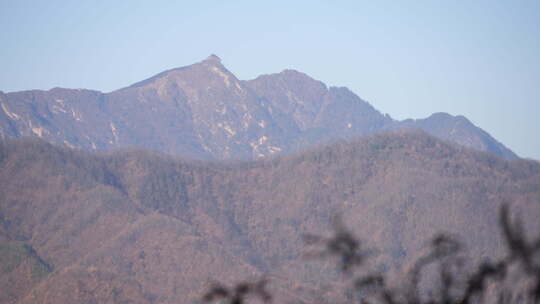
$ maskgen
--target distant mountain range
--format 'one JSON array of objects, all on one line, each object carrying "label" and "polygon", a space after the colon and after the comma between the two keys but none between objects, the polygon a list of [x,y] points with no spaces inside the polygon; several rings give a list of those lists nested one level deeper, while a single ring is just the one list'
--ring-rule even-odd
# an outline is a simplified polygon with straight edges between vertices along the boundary
[{"label": "distant mountain range", "polygon": [[60,88],[0,94],[0,304],[135,303],[196,303],[211,279],[230,282],[267,276],[279,303],[321,302],[322,295],[335,300],[342,286],[334,264],[328,261],[306,261],[302,233],[327,234],[331,217],[337,213],[365,242],[365,246],[377,249],[371,265],[395,280],[422,254],[428,240],[437,232],[446,231],[462,240],[474,262],[503,254],[504,245],[499,239],[497,215],[500,206],[509,201],[521,214],[527,231],[540,231],[540,162],[523,160],[464,117],[437,113],[425,119],[397,121],[381,113],[346,88],[330,87],[292,69],[246,81],[237,80],[214,54],[202,62],[164,72],[126,88],[108,93]]},{"label": "distant mountain range", "polygon": [[[364,241],[361,245],[378,250],[371,260],[388,275],[410,267],[412,261],[422,255],[428,241],[435,233],[443,231],[459,237],[467,247],[467,253],[476,261],[499,256],[505,251],[498,229],[497,212],[503,202],[512,202],[512,209],[521,211],[523,221],[533,237],[540,229],[540,163],[519,159],[509,161],[442,141],[422,132],[400,131],[369,136],[351,142],[341,141],[299,153],[250,162],[220,163],[181,160],[164,154],[135,149],[111,153],[92,153],[53,146],[40,139],[0,140],[0,304],[135,303],[196,303],[211,279],[229,283],[266,276],[279,303],[320,303],[322,295],[336,300],[334,292],[339,293],[339,276],[332,261],[305,260],[305,249],[301,238],[304,233],[326,234],[331,231],[330,220],[333,214],[342,214],[345,221]],[[118,142],[123,131],[118,123]],[[88,122],[83,115],[81,124]]]},{"label": "distant mountain range", "polygon": [[169,70],[125,88],[108,93],[82,89],[69,89],[55,88],[48,91],[34,90],[0,94],[0,138],[40,137],[52,143],[88,150],[103,151],[122,147],[139,146],[158,151],[200,159],[251,159],[286,152],[297,151],[310,146],[334,140],[351,138],[388,130],[419,128],[439,138],[478,150],[490,152],[507,159],[517,158],[514,153],[462,116],[453,116],[443,113],[434,114],[426,119],[398,121],[382,114],[345,87],[329,87],[298,71],[288,70],[247,81],[239,80],[223,66],[218,56],[212,55],[203,61],[189,66]]}]

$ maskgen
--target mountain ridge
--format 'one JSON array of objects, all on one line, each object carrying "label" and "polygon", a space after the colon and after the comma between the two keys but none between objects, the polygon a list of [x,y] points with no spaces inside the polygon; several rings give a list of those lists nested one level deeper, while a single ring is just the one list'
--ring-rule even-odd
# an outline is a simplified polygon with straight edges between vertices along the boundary
[{"label": "mountain ridge", "polygon": [[54,88],[48,91],[36,90],[7,93],[0,93],[0,137],[18,138],[25,136],[38,136],[58,144],[96,151],[132,146],[141,146],[158,151],[203,159],[250,159],[298,150],[333,139],[356,137],[390,129],[419,128],[440,138],[480,150],[492,152],[504,158],[517,158],[515,154],[484,131],[470,123],[460,123],[461,118],[452,116],[431,116],[425,119],[396,121],[378,111],[347,88],[327,85],[301,72],[288,69],[278,73],[263,75],[251,80],[240,80],[223,65],[218,56],[212,55],[201,62],[165,71],[124,88],[107,93],[92,90]]}]

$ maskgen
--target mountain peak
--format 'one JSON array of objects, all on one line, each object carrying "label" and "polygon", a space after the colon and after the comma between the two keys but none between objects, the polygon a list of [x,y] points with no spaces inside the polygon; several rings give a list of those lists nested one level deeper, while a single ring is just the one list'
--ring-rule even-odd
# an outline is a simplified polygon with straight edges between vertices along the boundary
[{"label": "mountain peak", "polygon": [[298,77],[308,79],[314,79],[308,75],[304,73],[294,69],[285,69],[279,73],[277,74],[279,75],[287,77]]},{"label": "mountain peak", "polygon": [[213,63],[221,63],[221,58],[214,54],[211,54],[211,55],[207,57],[204,61],[206,62]]},{"label": "mountain peak", "polygon": [[[384,116],[371,105],[346,88],[331,87],[297,70],[286,69],[278,73],[263,75],[248,81],[241,81],[222,64],[218,56],[212,54],[205,59],[190,65],[167,70],[130,86],[107,94],[86,90],[72,90],[57,88],[47,91],[27,91],[0,95],[0,137],[13,137],[34,136],[43,137],[57,143],[65,143],[89,150],[103,150],[132,145],[143,145],[151,149],[196,156],[222,158],[249,158],[302,149],[312,144],[370,134],[383,130],[403,128],[420,128],[440,138],[479,150],[490,151],[507,158],[516,158],[514,154],[483,131],[461,116],[456,117],[443,113],[436,113],[427,119],[398,122]],[[58,129],[65,130],[61,135]]]}]

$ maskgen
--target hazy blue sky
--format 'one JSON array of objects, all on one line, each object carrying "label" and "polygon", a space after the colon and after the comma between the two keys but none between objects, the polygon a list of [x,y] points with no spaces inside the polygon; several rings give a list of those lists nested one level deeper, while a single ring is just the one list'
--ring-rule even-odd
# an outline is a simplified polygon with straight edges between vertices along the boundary
[{"label": "hazy blue sky", "polygon": [[293,1],[18,1],[0,0],[0,90],[7,92],[29,89],[49,89],[53,87],[86,88],[109,91],[126,86],[169,68],[192,64],[214,53],[221,57],[224,65],[240,79],[250,79],[262,74],[275,73],[287,68],[297,69],[330,85],[346,86],[380,110],[398,119],[425,117],[436,111],[463,115],[522,156],[540,159],[540,24],[540,1]]}]

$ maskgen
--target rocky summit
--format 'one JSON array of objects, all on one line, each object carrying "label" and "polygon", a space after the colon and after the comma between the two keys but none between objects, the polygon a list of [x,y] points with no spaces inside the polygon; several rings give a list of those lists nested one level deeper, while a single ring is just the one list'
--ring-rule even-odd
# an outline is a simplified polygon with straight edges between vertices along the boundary
[{"label": "rocky summit", "polygon": [[425,119],[398,121],[382,114],[345,87],[330,87],[298,71],[288,70],[246,81],[240,80],[225,67],[218,56],[212,55],[198,63],[166,71],[122,89],[107,93],[92,90],[55,88],[47,91],[35,90],[7,93],[0,92],[0,138],[14,138],[37,136],[52,143],[85,150],[102,151],[131,146],[139,146],[154,150],[196,159],[252,159],[301,149],[333,140],[351,138],[388,130],[419,128],[439,138],[478,150],[491,152],[508,159],[515,158],[515,154],[464,117],[439,113]]}]

